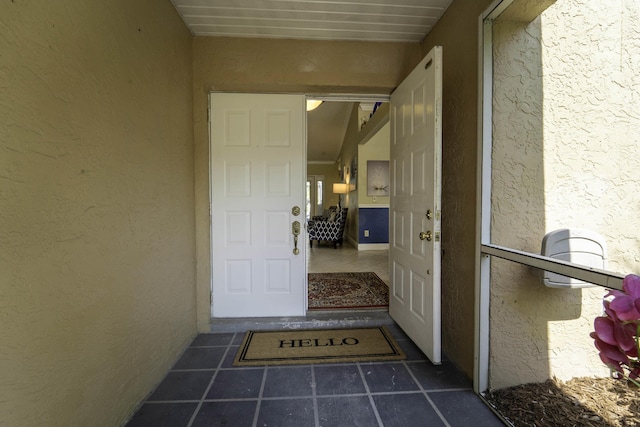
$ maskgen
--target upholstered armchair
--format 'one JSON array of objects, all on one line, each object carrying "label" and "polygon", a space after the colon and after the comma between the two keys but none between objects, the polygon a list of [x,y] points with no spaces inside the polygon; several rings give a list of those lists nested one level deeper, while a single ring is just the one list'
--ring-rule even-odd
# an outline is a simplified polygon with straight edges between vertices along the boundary
[{"label": "upholstered armchair", "polygon": [[338,244],[342,244],[348,208],[342,208],[337,210],[334,220],[328,219],[315,220],[309,221],[308,227],[310,243],[310,246],[313,247],[313,241],[325,241],[332,242],[336,249]]},{"label": "upholstered armchair", "polygon": [[327,209],[325,209],[322,215],[316,215],[312,217],[313,222],[314,221],[324,221],[328,220],[333,214],[333,220],[335,220],[336,213],[337,209],[337,206],[331,206]]}]

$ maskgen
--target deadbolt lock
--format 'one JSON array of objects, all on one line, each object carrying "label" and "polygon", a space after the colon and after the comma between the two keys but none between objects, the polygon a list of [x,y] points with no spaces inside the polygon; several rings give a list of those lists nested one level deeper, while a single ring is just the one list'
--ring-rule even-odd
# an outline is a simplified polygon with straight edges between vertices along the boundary
[{"label": "deadbolt lock", "polygon": [[428,209],[426,213],[426,218],[429,220],[433,219],[433,211],[430,209]]},{"label": "deadbolt lock", "polygon": [[294,206],[292,209],[292,214],[295,216],[299,216],[301,212],[301,210],[299,206]]}]

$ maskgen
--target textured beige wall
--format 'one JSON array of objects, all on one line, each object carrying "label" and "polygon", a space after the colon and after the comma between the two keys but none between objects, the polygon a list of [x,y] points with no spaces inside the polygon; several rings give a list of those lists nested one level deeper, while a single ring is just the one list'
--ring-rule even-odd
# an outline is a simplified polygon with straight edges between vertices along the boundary
[{"label": "textured beige wall", "polygon": [[70,0],[61,2],[3,1],[0,5],[0,270],[0,426],[119,426],[165,373],[195,333],[193,142],[191,37],[168,0],[87,2]]},{"label": "textured beige wall", "polygon": [[282,40],[268,40],[195,37],[193,45],[194,61],[194,115],[195,161],[197,281],[198,296],[197,300],[198,326],[199,331],[209,331],[211,311],[209,302],[210,284],[209,163],[209,145],[207,123],[208,92],[213,91],[266,92],[321,94],[334,93],[389,94],[420,60],[420,47],[416,44]]},{"label": "textured beige wall", "polygon": [[[640,249],[637,232],[640,222],[637,192],[640,178],[632,173],[640,146],[640,139],[634,131],[640,125],[639,102],[634,95],[640,78],[637,72],[640,49],[640,32],[637,25],[640,9],[637,3],[575,0],[559,0],[531,24],[499,19],[494,27],[494,123],[492,239],[494,243],[538,254],[543,236],[554,229],[569,227],[589,228],[604,234],[609,248],[609,270],[625,273],[639,271]],[[593,329],[593,319],[602,312],[603,289],[564,290],[544,288],[536,271],[512,263],[492,260],[491,327],[491,388],[497,388],[555,377],[567,379],[577,376],[606,375],[607,371],[600,361],[589,334]]]},{"label": "textured beige wall", "polygon": [[[351,184],[351,172],[350,170],[353,160],[358,156],[359,110],[358,104],[354,103],[339,157],[343,169],[344,181]],[[345,228],[345,237],[352,242],[358,243],[358,230],[359,224],[358,207],[359,203],[357,191],[353,191],[342,196],[342,202],[341,206],[349,208],[347,215],[347,220]]]},{"label": "textured beige wall", "polygon": [[[540,32],[539,20],[530,24],[499,20],[494,24],[494,79],[495,83],[493,132],[494,136],[492,175],[492,240],[514,248],[539,254],[544,227],[544,191],[542,171],[542,82],[540,45],[538,39]],[[526,267],[492,258],[491,302],[490,379],[491,389],[511,385],[546,380],[548,376],[548,337],[546,331],[550,313],[558,312],[558,316],[577,317],[580,310],[580,291],[552,290],[544,287],[535,272]]]},{"label": "textured beige wall", "polygon": [[[640,175],[637,171],[640,152],[640,96],[640,2],[619,0],[559,0],[542,15],[543,35],[543,56],[544,92],[553,96],[545,97],[543,113],[544,120],[545,162],[544,174],[547,231],[571,225],[595,230],[603,234],[607,241],[609,254],[609,270],[624,274],[631,273],[640,274]],[[566,209],[568,200],[572,209]]]},{"label": "textured beige wall", "polygon": [[443,348],[449,358],[454,361],[472,378],[473,373],[475,305],[474,301],[476,216],[477,128],[478,76],[477,72],[478,54],[478,17],[493,2],[489,0],[474,1],[454,0],[439,22],[429,34],[423,44],[423,56],[437,45],[443,46],[443,171],[442,216],[442,330]]}]

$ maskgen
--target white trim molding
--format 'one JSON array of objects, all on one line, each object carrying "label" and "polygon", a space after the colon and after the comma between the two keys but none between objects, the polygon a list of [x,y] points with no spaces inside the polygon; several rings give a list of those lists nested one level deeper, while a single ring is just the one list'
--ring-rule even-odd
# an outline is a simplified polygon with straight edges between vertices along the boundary
[{"label": "white trim molding", "polygon": [[358,244],[357,247],[358,250],[366,251],[375,250],[388,250],[389,248],[389,244],[387,243],[375,243],[371,244]]}]

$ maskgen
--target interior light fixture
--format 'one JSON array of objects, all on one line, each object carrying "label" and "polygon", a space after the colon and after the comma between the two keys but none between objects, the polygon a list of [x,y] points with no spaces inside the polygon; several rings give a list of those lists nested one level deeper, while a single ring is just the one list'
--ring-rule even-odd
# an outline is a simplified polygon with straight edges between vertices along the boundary
[{"label": "interior light fixture", "polygon": [[324,101],[320,100],[316,100],[308,99],[306,102],[306,111],[311,111],[315,109],[321,105]]},{"label": "interior light fixture", "polygon": [[338,194],[345,194],[349,193],[350,189],[348,183],[334,183],[333,186],[333,193]]},{"label": "interior light fixture", "polygon": [[334,183],[333,186],[333,193],[338,194],[338,209],[342,208],[341,207],[341,200],[342,194],[348,194],[350,189],[348,183]]}]

